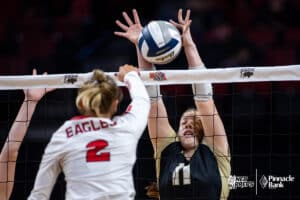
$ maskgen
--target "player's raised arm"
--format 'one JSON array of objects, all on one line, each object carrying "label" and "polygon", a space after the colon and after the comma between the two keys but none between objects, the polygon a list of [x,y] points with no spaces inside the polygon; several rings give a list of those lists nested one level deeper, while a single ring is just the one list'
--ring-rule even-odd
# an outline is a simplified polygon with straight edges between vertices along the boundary
[{"label": "player's raised arm", "polygon": [[[1,151],[0,158],[0,199],[9,199],[13,188],[15,172],[16,162],[18,156],[18,152],[21,144],[26,133],[32,117],[38,103],[41,98],[48,92],[53,89],[29,89],[24,91],[24,100],[21,106],[14,122],[10,130],[7,138],[3,147]],[[37,73],[36,69],[33,70],[33,75],[36,75]]]},{"label": "player's raised arm", "polygon": [[126,85],[128,89],[132,100],[126,111],[126,115],[131,114],[132,117],[126,118],[131,121],[126,122],[130,124],[130,123],[135,124],[135,126],[131,126],[139,130],[135,131],[136,132],[141,134],[144,130],[147,123],[147,119],[149,114],[150,106],[150,102],[148,94],[143,83],[138,74],[138,68],[134,67],[131,65],[124,65],[119,68],[118,77],[119,80],[125,82]]},{"label": "player's raised arm", "polygon": [[[151,105],[150,112],[148,120],[148,125],[149,135],[155,152],[159,151],[160,152],[162,148],[166,145],[164,145],[166,138],[175,138],[175,132],[170,125],[166,109],[161,97],[160,86],[146,86],[149,95],[151,100]],[[115,32],[115,35],[126,38],[135,45],[137,54],[138,61],[138,65],[140,70],[155,70],[152,64],[146,61],[142,56],[138,46],[138,39],[143,27],[140,22],[139,16],[136,10],[134,8],[132,12],[133,14],[133,21],[125,11],[122,14],[127,24],[123,23],[119,20],[116,20],[116,24],[124,31],[122,32]]]},{"label": "player's raised arm", "polygon": [[[226,155],[228,155],[229,150],[227,138],[223,123],[218,113],[212,97],[213,93],[212,87],[211,83],[203,83],[199,84],[192,84],[193,90],[195,103],[200,116],[204,131],[204,142],[206,142],[211,146],[215,147],[219,150]],[[192,20],[190,19],[191,11],[187,9],[185,17],[183,17],[183,10],[179,8],[178,15],[178,22],[174,22],[172,19],[170,22],[182,31],[182,35],[183,45],[186,57],[189,65],[189,69],[194,70],[207,70],[200,56],[196,46],[191,36],[190,27]]]}]

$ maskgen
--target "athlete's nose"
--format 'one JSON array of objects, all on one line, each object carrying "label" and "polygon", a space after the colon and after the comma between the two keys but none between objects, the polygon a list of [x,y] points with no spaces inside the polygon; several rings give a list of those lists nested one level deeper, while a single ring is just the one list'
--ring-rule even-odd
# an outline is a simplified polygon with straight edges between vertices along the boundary
[{"label": "athlete's nose", "polygon": [[185,126],[186,129],[193,129],[193,123],[194,122],[190,121],[186,123]]}]

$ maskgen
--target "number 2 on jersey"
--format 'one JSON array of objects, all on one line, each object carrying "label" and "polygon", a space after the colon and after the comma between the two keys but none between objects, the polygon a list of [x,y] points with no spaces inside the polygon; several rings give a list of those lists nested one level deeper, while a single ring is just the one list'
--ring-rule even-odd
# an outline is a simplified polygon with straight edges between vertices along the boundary
[{"label": "number 2 on jersey", "polygon": [[95,162],[110,161],[110,153],[108,152],[99,152],[108,146],[108,142],[104,140],[96,140],[87,144],[86,147],[88,148],[86,156],[86,162]]}]

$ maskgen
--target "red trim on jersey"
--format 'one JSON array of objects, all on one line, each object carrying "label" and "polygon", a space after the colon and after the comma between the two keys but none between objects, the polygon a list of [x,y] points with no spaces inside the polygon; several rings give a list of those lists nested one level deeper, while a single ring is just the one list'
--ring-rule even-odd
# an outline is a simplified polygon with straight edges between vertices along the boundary
[{"label": "red trim on jersey", "polygon": [[90,116],[82,115],[78,115],[80,116],[75,116],[70,119],[71,120],[78,120],[87,118]]},{"label": "red trim on jersey", "polygon": [[127,110],[126,108],[125,114],[130,112],[132,109],[132,105],[130,105],[132,104],[128,105]]}]

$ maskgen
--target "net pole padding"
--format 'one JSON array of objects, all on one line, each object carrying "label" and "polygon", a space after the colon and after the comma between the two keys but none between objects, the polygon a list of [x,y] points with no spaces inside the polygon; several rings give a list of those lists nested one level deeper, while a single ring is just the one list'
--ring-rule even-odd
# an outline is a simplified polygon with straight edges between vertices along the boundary
[{"label": "net pole padding", "polygon": [[[199,83],[209,82],[210,83],[223,83],[246,82],[284,81],[300,81],[300,65],[288,65],[286,66],[251,67],[242,67],[224,68],[192,70],[170,70],[148,71],[141,71],[140,74],[145,85],[171,85]],[[0,76],[0,90],[26,89],[33,88],[79,88],[83,83],[91,78],[92,72],[88,73],[68,74],[31,75],[17,76]],[[107,72],[106,74],[110,76],[116,81],[119,86],[124,86],[124,83],[117,81],[116,72]]]}]

